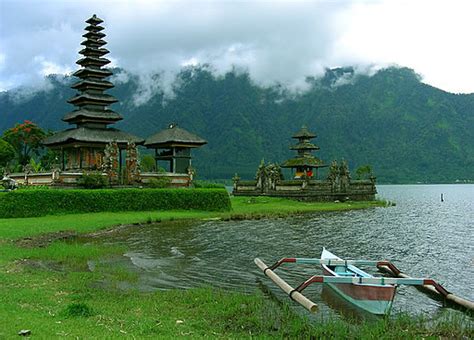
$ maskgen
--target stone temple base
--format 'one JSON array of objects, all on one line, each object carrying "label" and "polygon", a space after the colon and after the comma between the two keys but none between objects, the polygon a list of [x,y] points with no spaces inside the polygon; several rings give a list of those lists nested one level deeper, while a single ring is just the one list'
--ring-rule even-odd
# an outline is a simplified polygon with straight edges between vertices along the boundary
[{"label": "stone temple base", "polygon": [[[83,171],[54,171],[50,172],[30,173],[13,173],[8,175],[9,178],[15,181],[18,185],[62,187],[77,187],[78,180],[83,175]],[[134,186],[145,185],[154,179],[165,178],[169,178],[170,182],[170,187],[189,187],[191,183],[190,175],[186,174],[164,173],[142,173],[140,182],[133,185]],[[102,176],[107,176],[104,172]]]},{"label": "stone temple base", "polygon": [[374,178],[367,180],[354,180],[350,181],[343,186],[328,181],[318,180],[300,180],[280,181],[271,187],[269,186],[259,186],[260,183],[256,181],[236,181],[234,184],[233,195],[238,196],[257,196],[282,197],[304,201],[328,202],[339,201],[368,201],[375,200],[376,190]]}]

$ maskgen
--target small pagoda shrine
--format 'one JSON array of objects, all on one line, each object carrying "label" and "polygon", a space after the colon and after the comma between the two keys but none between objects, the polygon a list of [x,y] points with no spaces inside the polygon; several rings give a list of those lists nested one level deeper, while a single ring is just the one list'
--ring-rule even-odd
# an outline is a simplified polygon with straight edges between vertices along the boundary
[{"label": "small pagoda shrine", "polygon": [[288,160],[284,161],[281,165],[282,168],[289,168],[294,169],[294,178],[299,179],[304,177],[311,178],[316,177],[315,172],[318,168],[327,167],[321,160],[312,154],[313,151],[321,149],[310,141],[317,136],[314,133],[310,132],[306,126],[303,126],[300,131],[299,131],[291,137],[299,140],[296,145],[290,147],[291,150],[297,150],[297,156]]},{"label": "small pagoda shrine", "polygon": [[[264,196],[283,197],[305,201],[335,201],[339,202],[351,200],[356,201],[367,201],[374,200],[377,192],[375,184],[376,178],[371,174],[369,178],[352,180],[348,164],[344,159],[340,163],[336,160],[332,161],[326,178],[317,178],[316,172],[319,168],[328,166],[311,153],[320,149],[310,141],[317,136],[305,126],[291,137],[297,139],[298,143],[289,149],[298,151],[296,157],[287,160],[280,165],[272,163],[266,165],[263,160],[259,165],[254,180],[243,180],[236,173],[233,179],[233,195],[240,196]],[[285,180],[281,168],[287,168],[294,169],[293,179]]]},{"label": "small pagoda shrine", "polygon": [[112,75],[112,71],[102,68],[111,62],[103,56],[110,52],[103,47],[106,43],[103,39],[106,35],[100,31],[105,28],[99,25],[104,21],[94,15],[85,22],[89,25],[85,27],[86,33],[82,36],[86,39],[81,43],[84,47],[79,53],[84,56],[76,62],[81,68],[73,74],[80,79],[70,87],[78,91],[76,95],[68,101],[77,108],[73,111],[68,113],[63,117],[63,121],[76,126],[66,130],[58,132],[46,139],[43,143],[51,149],[60,151],[61,157],[61,170],[93,170],[102,168],[105,147],[110,143],[116,144],[119,150],[119,164],[122,164],[122,150],[126,149],[128,143],[143,144],[143,139],[108,126],[122,119],[121,115],[108,108],[108,106],[118,101],[115,97],[103,92],[114,87],[112,83],[104,79]]},{"label": "small pagoda shrine", "polygon": [[151,149],[155,149],[155,160],[158,169],[158,163],[161,161],[168,163],[167,172],[178,174],[189,174],[192,172],[191,161],[191,149],[199,147],[207,143],[207,141],[196,135],[184,129],[179,127],[174,122],[165,129],[151,136],[145,140],[144,146]]}]

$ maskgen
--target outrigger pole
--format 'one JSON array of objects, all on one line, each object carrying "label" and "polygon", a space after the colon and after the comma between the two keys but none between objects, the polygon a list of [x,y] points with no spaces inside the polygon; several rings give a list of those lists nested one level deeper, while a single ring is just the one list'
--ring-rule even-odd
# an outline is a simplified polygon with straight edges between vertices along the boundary
[{"label": "outrigger pole", "polygon": [[290,298],[297,302],[310,311],[314,313],[318,308],[316,304],[307,298],[288,284],[276,274],[262,261],[258,258],[255,258],[254,261],[255,263],[264,273],[267,276],[281,288],[284,292],[288,294]]},{"label": "outrigger pole", "polygon": [[379,267],[382,266],[388,267],[396,276],[401,272],[395,265],[388,261],[359,260],[352,260],[330,259],[306,258],[282,258],[271,266],[269,268],[273,270],[275,269],[284,263],[309,264],[323,264],[329,266],[342,266],[355,265],[353,266],[362,265],[370,265]]},{"label": "outrigger pole", "polygon": [[[425,292],[431,294],[435,294],[439,296],[439,294],[446,300],[456,305],[466,308],[467,310],[474,311],[474,302],[463,298],[456,295],[452,293],[448,292],[445,294],[440,293],[438,290],[433,288],[433,286],[427,285],[421,285],[416,287]],[[390,275],[401,278],[410,279],[411,277],[401,272],[397,268],[397,272],[394,272],[389,266],[382,265],[377,267],[379,270],[389,274]]]},{"label": "outrigger pole", "polygon": [[[317,305],[305,297],[301,293],[306,287],[313,283],[330,283],[353,284],[377,284],[381,285],[388,284],[400,284],[416,286],[429,291],[440,294],[444,298],[469,310],[474,310],[474,302],[464,299],[453,294],[448,291],[442,286],[432,279],[420,278],[413,278],[403,273],[392,263],[388,261],[352,260],[330,259],[304,258],[283,258],[278,261],[269,267],[257,257],[254,261],[260,269],[294,300],[299,303],[312,312],[316,311]],[[389,273],[396,278],[376,277],[345,277],[323,276],[313,276],[301,284],[295,289],[289,285],[273,271],[284,263],[311,264],[324,264],[330,266],[366,265],[375,265],[378,269]]]}]

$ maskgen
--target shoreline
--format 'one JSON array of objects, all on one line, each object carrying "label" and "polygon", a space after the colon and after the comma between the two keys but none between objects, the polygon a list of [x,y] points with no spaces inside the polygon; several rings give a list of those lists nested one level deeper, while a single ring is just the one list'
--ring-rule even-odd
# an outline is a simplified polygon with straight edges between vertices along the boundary
[{"label": "shoreline", "polygon": [[73,230],[80,234],[126,224],[147,223],[181,219],[198,220],[212,219],[228,221],[233,220],[247,220],[267,218],[282,218],[313,213],[347,211],[391,206],[393,203],[381,201],[342,202],[338,203],[328,202],[302,202],[280,198],[256,197],[231,197],[232,210],[223,212],[215,211],[187,210],[145,211],[107,212],[72,214],[50,215],[38,217],[18,218],[6,218],[0,219],[0,239],[6,239],[13,240],[47,233]]}]

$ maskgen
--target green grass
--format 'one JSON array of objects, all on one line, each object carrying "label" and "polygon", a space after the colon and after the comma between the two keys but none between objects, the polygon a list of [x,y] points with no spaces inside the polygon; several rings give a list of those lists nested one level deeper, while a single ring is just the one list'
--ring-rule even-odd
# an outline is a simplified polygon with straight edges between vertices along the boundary
[{"label": "green grass", "polygon": [[144,223],[179,219],[236,218],[260,218],[264,216],[284,216],[297,213],[354,209],[383,205],[377,202],[339,203],[304,203],[282,199],[237,197],[232,199],[233,211],[229,213],[192,211],[96,213],[10,219],[0,219],[0,338],[17,338],[19,330],[30,329],[33,337],[44,339],[68,337],[77,338],[171,338],[175,337],[210,338],[353,338],[381,339],[404,338],[452,338],[473,337],[474,333],[465,319],[450,316],[434,321],[402,316],[394,319],[382,319],[374,322],[350,323],[339,320],[325,320],[319,317],[315,323],[296,314],[289,308],[290,300],[279,303],[267,298],[260,291],[250,294],[227,292],[211,288],[159,291],[148,293],[121,289],[124,283],[132,283],[138,280],[137,274],[112,266],[99,264],[95,271],[89,272],[87,262],[92,259],[119,256],[127,249],[98,242],[86,243],[56,241],[44,247],[19,247],[13,240],[63,230],[74,230],[79,233],[87,233],[119,224]]},{"label": "green grass", "polygon": [[145,293],[98,288],[90,283],[102,279],[102,274],[76,271],[61,273],[42,270],[34,270],[14,265],[9,273],[0,273],[0,319],[5,321],[0,330],[0,338],[14,338],[20,329],[30,329],[34,337],[41,338],[75,337],[91,338],[138,337],[168,338],[175,337],[212,338],[347,338],[382,339],[405,338],[468,338],[474,335],[472,328],[466,327],[466,319],[443,317],[431,324],[419,317],[400,316],[394,319],[383,319],[358,323],[350,323],[339,320],[327,320],[317,318],[315,323],[295,314],[285,301],[282,306],[264,297],[262,293],[246,294],[226,292],[210,288],[203,288],[188,290],[174,290]]},{"label": "green grass", "polygon": [[266,197],[259,196],[255,197],[246,197],[238,196],[231,199],[233,214],[261,214],[270,216],[273,215],[287,215],[297,213],[302,213],[328,211],[339,211],[361,209],[376,207],[385,206],[387,202],[381,201],[343,202],[338,203],[330,202],[304,202],[282,198]]},{"label": "green grass", "polygon": [[201,219],[212,218],[233,219],[271,217],[282,217],[294,214],[328,211],[339,211],[383,206],[387,203],[381,201],[365,202],[325,203],[313,202],[315,203],[302,202],[280,198],[258,197],[231,197],[232,212],[212,212],[189,210],[159,211],[147,211],[107,212],[80,214],[53,215],[41,217],[0,219],[0,239],[15,239],[23,237],[32,236],[48,232],[54,232],[62,230],[74,230],[80,233],[86,233],[116,225],[136,223],[143,223],[176,219]]},{"label": "green grass", "polygon": [[8,321],[0,329],[0,338],[15,337],[19,329],[31,329],[33,335],[40,338],[47,338],[64,336],[86,338],[111,338],[119,336],[152,337],[181,337],[185,336],[202,337],[243,337],[251,335],[262,335],[266,336],[284,334],[294,337],[309,331],[310,325],[304,320],[294,316],[289,310],[282,310],[259,295],[247,295],[227,292],[206,288],[182,291],[178,290],[150,293],[141,293],[133,291],[106,290],[90,287],[83,284],[98,277],[91,273],[77,273],[61,274],[37,271],[36,273],[24,272],[19,273],[25,278],[20,282],[11,276],[2,278],[1,283],[0,302],[3,306],[0,310],[0,320]]},{"label": "green grass", "polygon": [[28,236],[32,236],[48,232],[53,232],[63,230],[75,230],[80,233],[86,233],[116,225],[136,223],[144,223],[151,221],[177,219],[197,219],[220,216],[215,212],[191,211],[186,210],[182,211],[121,212],[107,212],[83,214],[53,215],[41,217],[0,219],[0,239],[14,239]]}]

